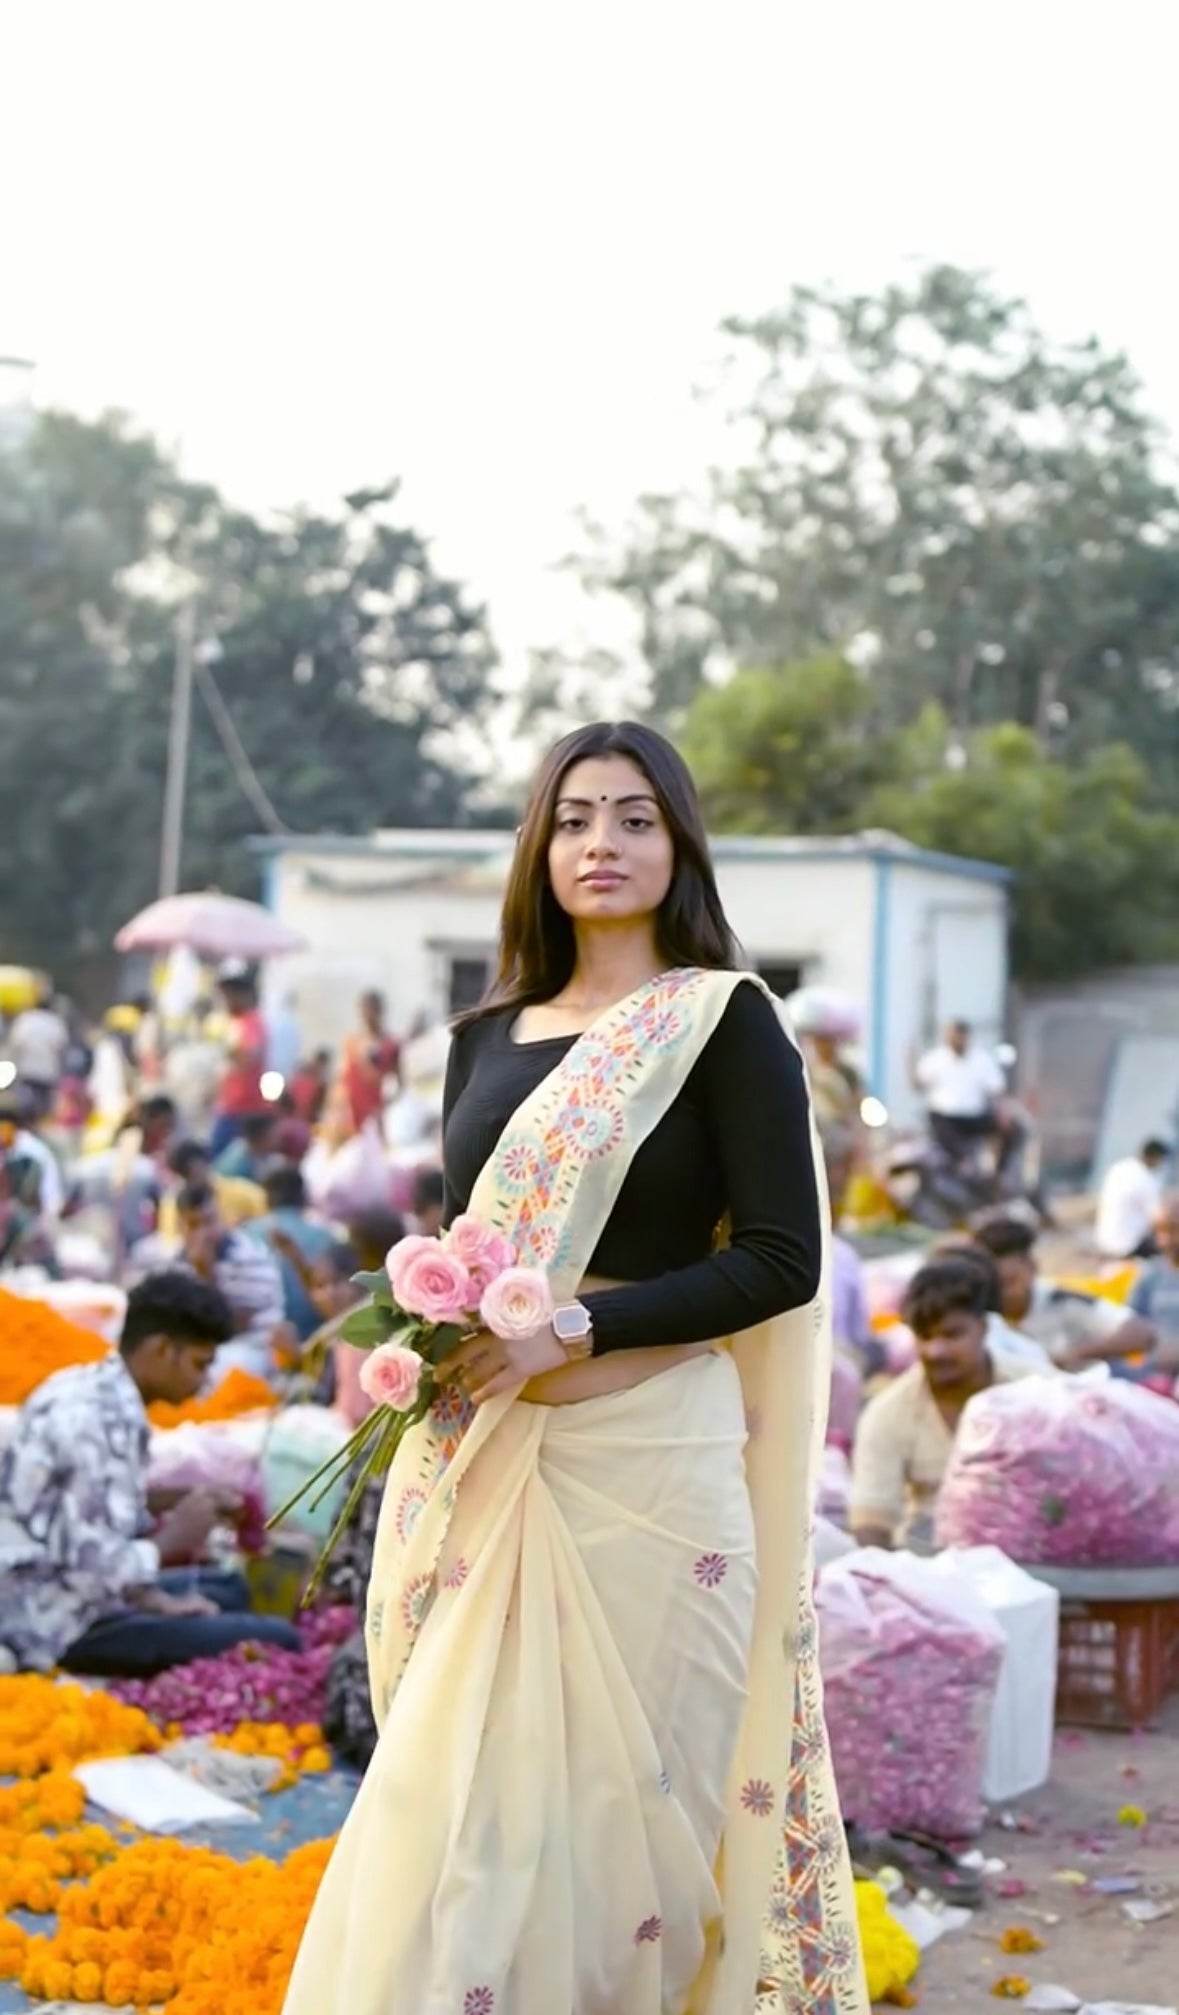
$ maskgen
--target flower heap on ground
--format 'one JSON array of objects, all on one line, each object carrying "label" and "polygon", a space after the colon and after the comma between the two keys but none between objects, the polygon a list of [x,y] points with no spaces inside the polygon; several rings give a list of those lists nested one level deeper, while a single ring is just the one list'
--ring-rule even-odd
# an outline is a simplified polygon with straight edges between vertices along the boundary
[{"label": "flower heap on ground", "polygon": [[122,1701],[142,1710],[159,1729],[171,1736],[186,1735],[231,1736],[244,1726],[280,1725],[285,1736],[316,1723],[316,1740],[325,1705],[328,1671],[336,1648],[355,1626],[355,1613],[350,1607],[340,1606],[314,1613],[302,1625],[305,1648],[296,1652],[259,1644],[242,1644],[223,1654],[170,1669],[149,1680],[116,1682],[112,1690]]},{"label": "flower heap on ground", "polygon": [[239,1368],[233,1368],[212,1393],[178,1404],[161,1401],[153,1402],[148,1410],[150,1422],[157,1428],[168,1429],[191,1423],[206,1424],[226,1421],[251,1412],[276,1409],[279,1396],[266,1381]]},{"label": "flower heap on ground", "polygon": [[49,1937],[29,1936],[13,1925],[3,1927],[0,1968],[36,1998],[104,2001],[115,2007],[165,2004],[169,2015],[279,2015],[295,1952],[332,1845],[327,1840],[299,1848],[282,1865],[260,1859],[243,1864],[219,1853],[169,1840],[144,1839],[125,1849],[88,1881],[62,1894],[57,1930]]},{"label": "flower heap on ground", "polygon": [[[0,1773],[18,1777],[16,1784],[0,1787],[0,1909],[59,1916],[52,1935],[34,1935],[8,1917],[0,1921],[0,1978],[16,1979],[31,1997],[142,2008],[165,2003],[171,2015],[278,2015],[297,1945],[332,1843],[323,1842],[299,1849],[281,1866],[261,1859],[243,1865],[209,1850],[151,1838],[122,1841],[104,1827],[83,1824],[85,1793],[70,1771],[82,1757],[157,1751],[164,1740],[141,1706],[34,1675],[0,1679]],[[240,1705],[231,1729],[216,1739],[237,1753],[276,1755],[288,1769],[326,1769],[331,1761],[316,1723],[242,1722]],[[313,1621],[313,1650],[294,1657],[325,1665],[351,1612],[324,1612]]]},{"label": "flower heap on ground", "polygon": [[48,1304],[12,1294],[0,1288],[0,1332],[5,1346],[0,1361],[0,1405],[20,1406],[43,1381],[56,1372],[73,1365],[99,1361],[108,1354],[109,1346],[99,1337],[64,1318]]}]

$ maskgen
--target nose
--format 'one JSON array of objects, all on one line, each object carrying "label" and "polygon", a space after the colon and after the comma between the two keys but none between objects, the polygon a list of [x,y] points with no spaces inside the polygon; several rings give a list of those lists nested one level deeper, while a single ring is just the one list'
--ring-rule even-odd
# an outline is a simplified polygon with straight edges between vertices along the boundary
[{"label": "nose", "polygon": [[593,861],[618,858],[619,848],[610,813],[605,807],[596,814],[587,837],[586,855]]}]

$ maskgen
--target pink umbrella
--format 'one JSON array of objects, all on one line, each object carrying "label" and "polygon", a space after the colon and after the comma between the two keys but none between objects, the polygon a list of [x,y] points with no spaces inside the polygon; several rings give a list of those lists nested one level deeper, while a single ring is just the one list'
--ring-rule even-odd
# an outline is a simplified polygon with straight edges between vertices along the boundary
[{"label": "pink umbrella", "polygon": [[149,905],[120,930],[115,941],[118,951],[168,951],[184,945],[203,958],[214,959],[238,958],[249,961],[306,949],[306,941],[257,903],[211,891],[163,898]]}]

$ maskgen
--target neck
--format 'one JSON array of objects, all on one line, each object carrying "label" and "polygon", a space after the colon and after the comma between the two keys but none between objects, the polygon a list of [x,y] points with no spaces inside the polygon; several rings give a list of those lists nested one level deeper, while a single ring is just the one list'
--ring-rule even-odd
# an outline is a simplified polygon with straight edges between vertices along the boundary
[{"label": "neck", "polygon": [[564,991],[571,1001],[587,1007],[610,1006],[638,989],[664,969],[650,920],[645,918],[632,923],[609,926],[575,924],[576,953],[573,972]]}]

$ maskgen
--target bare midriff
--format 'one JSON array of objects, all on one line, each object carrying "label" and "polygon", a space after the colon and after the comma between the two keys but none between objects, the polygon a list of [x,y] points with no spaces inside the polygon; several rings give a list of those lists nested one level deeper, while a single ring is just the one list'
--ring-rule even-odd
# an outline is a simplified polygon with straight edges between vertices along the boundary
[{"label": "bare midriff", "polygon": [[[709,1354],[721,1346],[709,1341],[686,1345],[665,1345],[622,1349],[560,1366],[528,1381],[517,1396],[526,1402],[545,1405],[560,1405],[632,1388],[690,1358]],[[581,1283],[579,1295],[627,1284],[588,1275]]]}]

